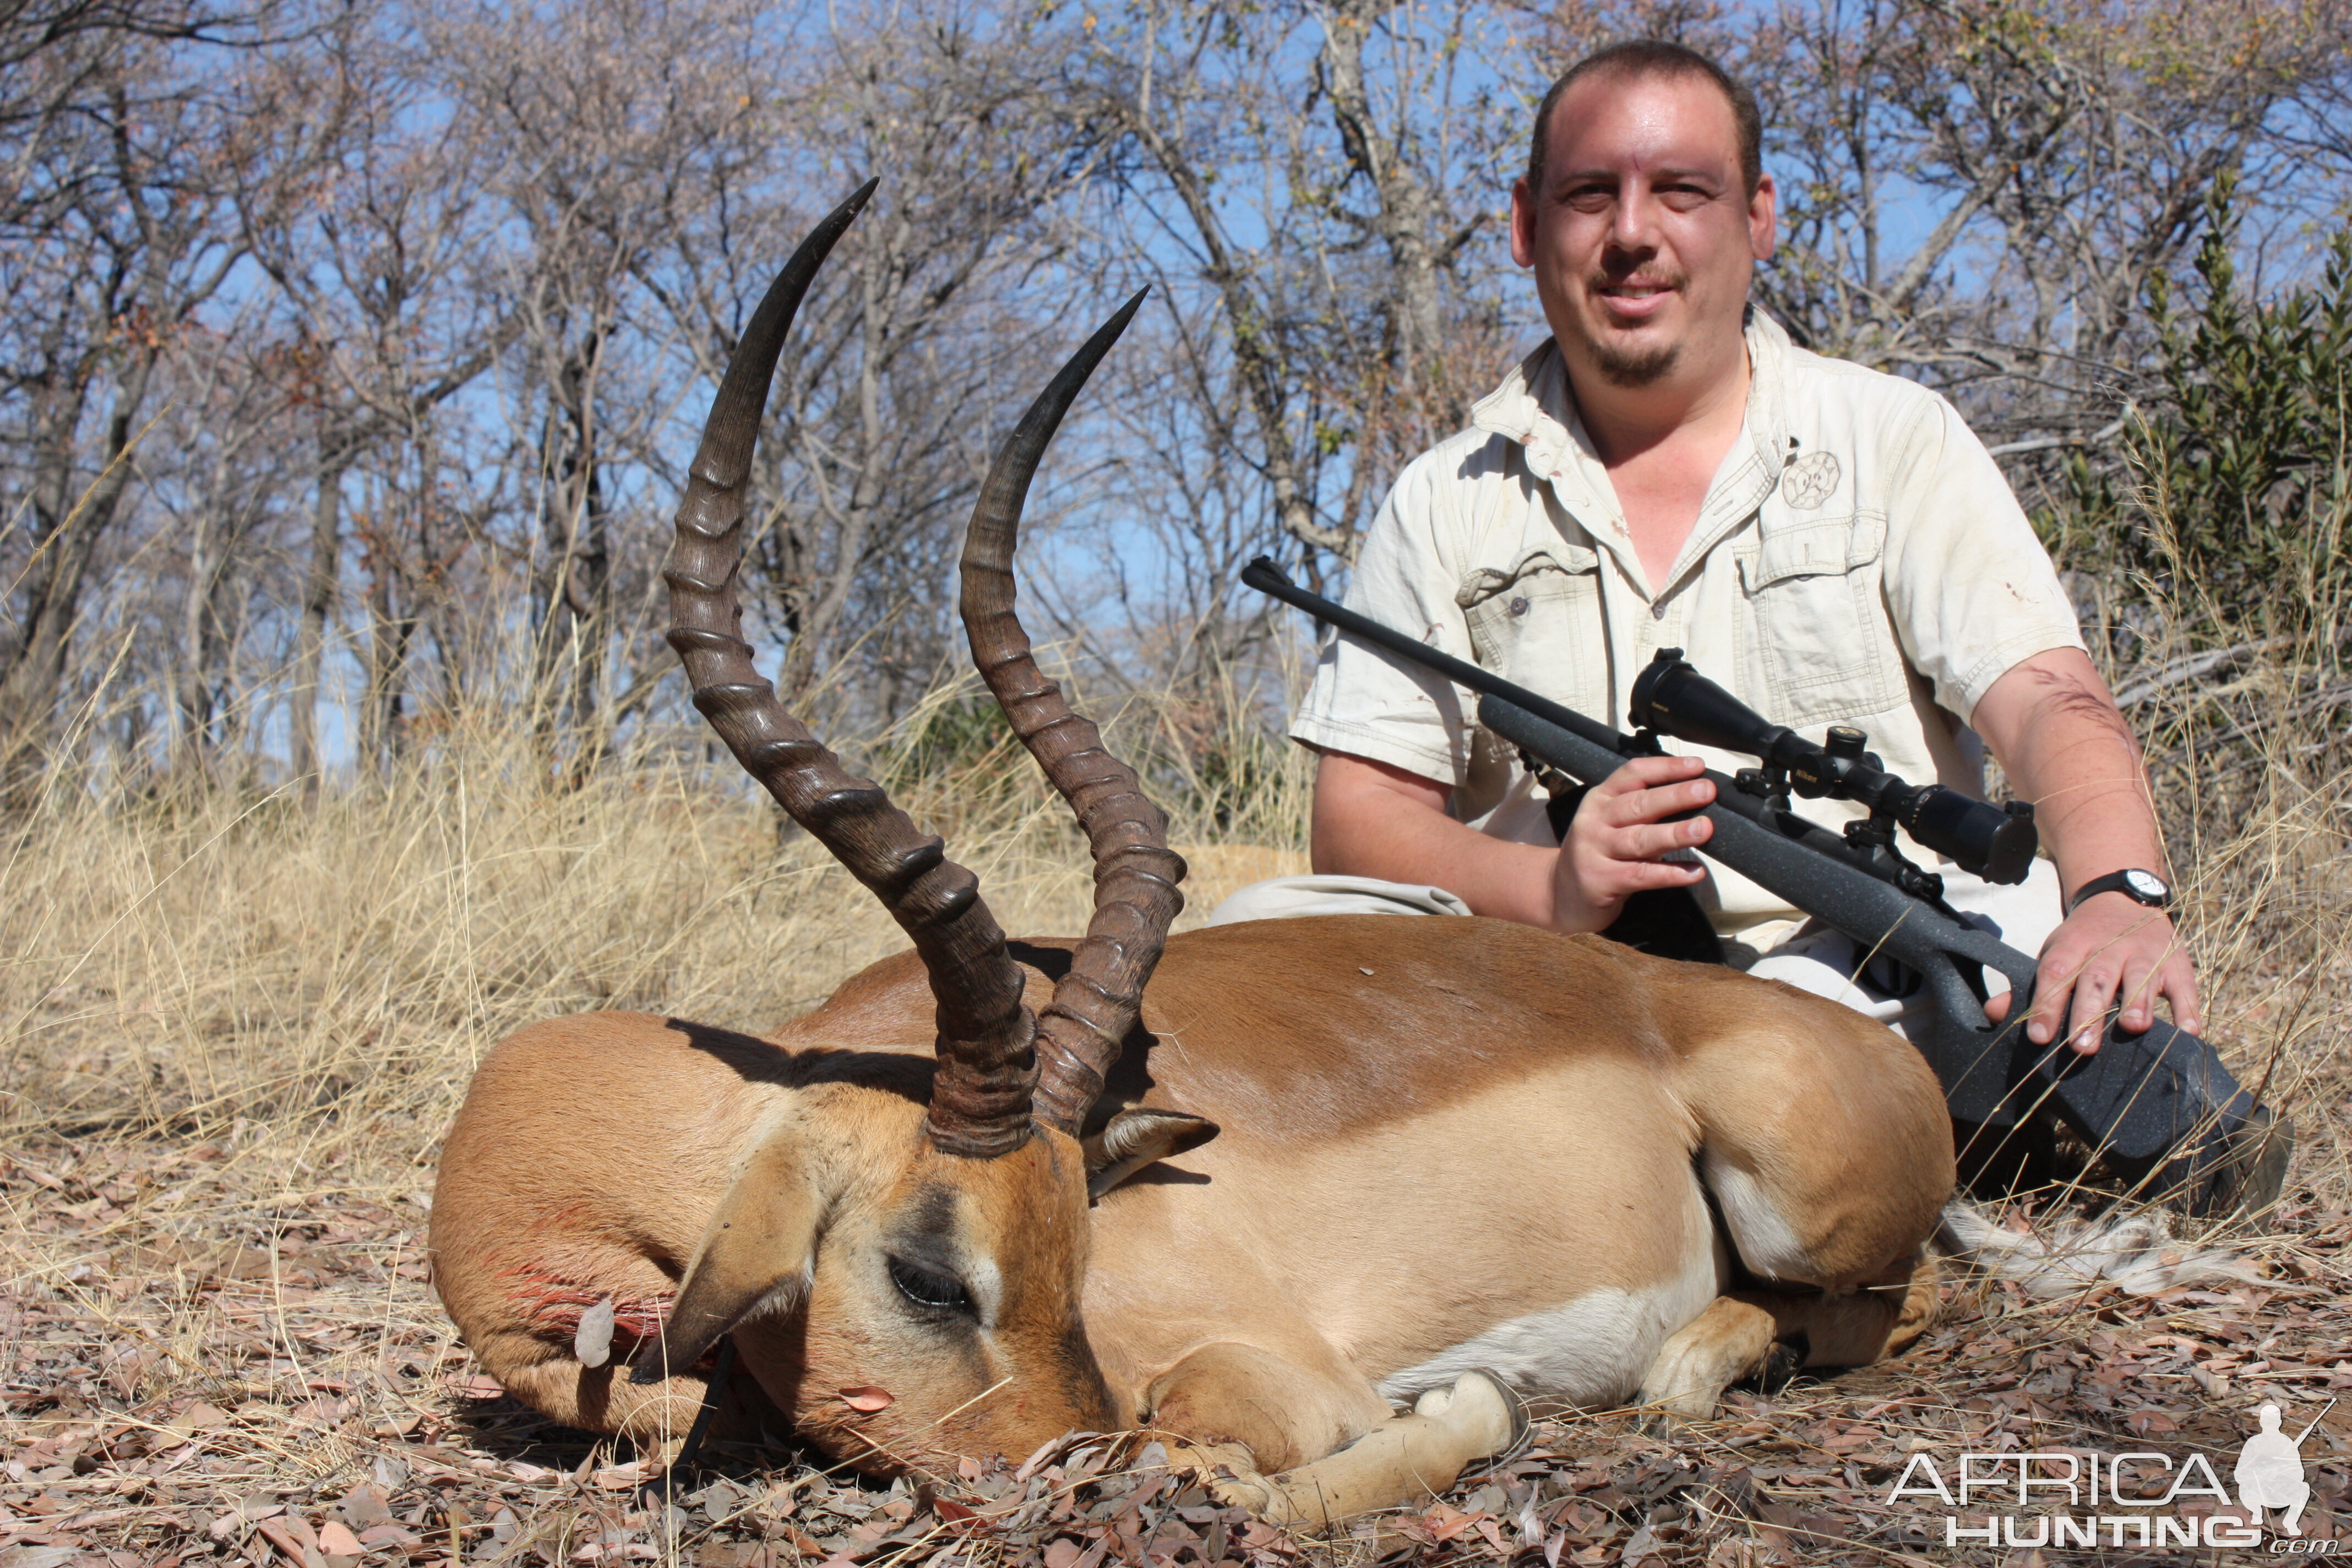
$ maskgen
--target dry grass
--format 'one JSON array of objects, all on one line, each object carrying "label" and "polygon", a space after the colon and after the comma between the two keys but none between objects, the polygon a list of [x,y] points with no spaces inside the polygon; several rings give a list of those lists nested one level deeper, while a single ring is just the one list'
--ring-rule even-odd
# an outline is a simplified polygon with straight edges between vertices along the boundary
[{"label": "dry grass", "polygon": [[[1654,1444],[1610,1415],[1542,1423],[1536,1448],[1381,1538],[1313,1546],[1247,1530],[1129,1451],[1073,1455],[1034,1474],[965,1477],[984,1529],[925,1499],[836,1484],[776,1453],[724,1455],[670,1513],[645,1502],[626,1458],[469,1392],[473,1373],[425,1285],[419,1254],[436,1142],[482,1050],[524,1021],[593,1006],[650,1007],[757,1031],[806,1006],[898,940],[860,889],[681,735],[568,791],[505,726],[452,724],[396,775],[324,798],[61,795],[13,829],[0,859],[0,1190],[10,1237],[0,1304],[10,1452],[0,1567],[38,1568],[84,1553],[320,1563],[359,1531],[373,1560],[921,1562],[960,1540],[978,1561],[1141,1561],[1147,1554],[1355,1560],[1403,1545],[1430,1560],[1529,1551],[1566,1562],[1949,1561],[1954,1555],[1883,1498],[1909,1445],[2232,1450],[2257,1394],[2306,1413],[2352,1383],[2352,984],[2341,942],[2352,905],[2343,840],[2347,748],[2294,721],[2229,742],[2221,770],[2198,760],[2199,736],[2308,686],[2276,652],[2237,667],[2228,700],[2149,710],[2161,779],[2197,781],[2167,805],[2185,854],[2215,1039],[2301,1130],[2291,1194],[2263,1288],[2034,1303],[1996,1293],[1895,1365],[1741,1400],[1683,1443]],[[901,803],[942,828],[1013,931],[1077,930],[1088,886],[1077,837],[1019,752],[979,744],[935,777],[889,779]],[[1162,775],[1194,873],[1190,921],[1241,883],[1302,864],[1304,761],[1274,748],[1239,786]],[[2348,1404],[2305,1446],[2324,1496],[2306,1526],[2332,1535],[2343,1519]]]},{"label": "dry grass", "polygon": [[[0,858],[0,1081],[10,1131],[174,1128],[210,1134],[244,1120],[268,1121],[278,1138],[373,1144],[392,1124],[414,1127],[418,1152],[438,1135],[484,1048],[534,1018],[599,1007],[652,1008],[758,1032],[814,1004],[847,974],[903,944],[872,899],[804,835],[780,836],[767,801],[678,735],[575,790],[555,787],[530,743],[494,721],[448,728],[387,782],[356,786],[306,808],[298,791],[122,802],[78,794],[19,826]],[[945,777],[883,779],[976,872],[1001,922],[1016,935],[1082,930],[1092,887],[1082,839],[1017,745],[975,747]],[[1304,866],[1295,837],[1307,774],[1284,757],[1248,809],[1276,818],[1275,832],[1255,842],[1201,842],[1205,823],[1178,816],[1172,836],[1193,862],[1188,922],[1243,882]],[[1183,791],[1211,820],[1231,804]]]}]

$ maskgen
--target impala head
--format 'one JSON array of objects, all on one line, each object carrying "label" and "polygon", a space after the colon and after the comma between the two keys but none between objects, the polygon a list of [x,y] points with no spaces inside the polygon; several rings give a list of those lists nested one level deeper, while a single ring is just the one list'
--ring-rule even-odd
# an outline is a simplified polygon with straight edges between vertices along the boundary
[{"label": "impala head", "polygon": [[1183,862],[1166,848],[1164,819],[1088,723],[1038,671],[1016,617],[1010,564],[1024,492],[1055,426],[1140,302],[1133,300],[1080,350],[1028,411],[998,457],[975,508],[963,560],[962,611],[976,663],[1020,735],[1087,828],[1096,861],[1096,914],[1048,1007],[1034,1015],[1022,1003],[1023,977],[972,878],[868,782],[850,776],[754,672],[735,592],[748,475],[772,369],[796,308],[825,256],[875,189],[870,182],[817,226],[768,290],[730,363],[694,462],[667,571],[674,622],[668,639],[685,660],[697,704],[752,776],[883,901],[921,955],[937,1008],[936,1069],[925,1084],[905,1058],[836,1057],[754,1135],[695,1256],[660,1342],[646,1347],[632,1375],[647,1384],[694,1363],[730,1331],[761,1380],[811,1436],[843,1458],[876,1470],[929,1464],[945,1455],[1027,1452],[1061,1431],[1121,1425],[1087,1340],[1081,1312],[1090,1193],[1215,1133],[1209,1122],[1161,1111],[1127,1111],[1079,1141],[1178,910]]}]

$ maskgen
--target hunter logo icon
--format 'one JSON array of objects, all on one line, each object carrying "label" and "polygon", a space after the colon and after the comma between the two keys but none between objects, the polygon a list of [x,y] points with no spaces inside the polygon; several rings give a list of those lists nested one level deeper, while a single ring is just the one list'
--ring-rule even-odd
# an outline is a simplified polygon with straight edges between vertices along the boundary
[{"label": "hunter logo icon", "polygon": [[2281,1510],[2278,1529],[2284,1536],[2300,1536],[2299,1520],[2312,1492],[2305,1473],[2299,1447],[2336,1401],[2333,1400],[2292,1439],[2281,1431],[2281,1413],[2277,1405],[2266,1402],[2258,1407],[2259,1431],[2244,1442],[2232,1473],[2241,1504],[2252,1512],[2251,1523],[2261,1524],[2264,1510]]},{"label": "hunter logo icon", "polygon": [[1817,451],[1795,459],[1785,468],[1781,486],[1785,500],[1792,508],[1802,510],[1817,509],[1824,504],[1836,489],[1842,471],[1838,458],[1832,452]]}]

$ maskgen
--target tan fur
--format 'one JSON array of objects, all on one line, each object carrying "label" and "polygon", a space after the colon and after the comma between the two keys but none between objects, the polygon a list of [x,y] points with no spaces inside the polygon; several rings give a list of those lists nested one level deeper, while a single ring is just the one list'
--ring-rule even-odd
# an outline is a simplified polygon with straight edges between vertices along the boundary
[{"label": "tan fur", "polygon": [[[436,1279],[453,1317],[490,1373],[554,1417],[604,1430],[681,1426],[701,1385],[692,1372],[644,1389],[571,1360],[580,1309],[597,1300],[666,1304],[698,1251],[714,1259],[710,1299],[775,1309],[733,1330],[745,1363],[772,1400],[822,1447],[871,1469],[931,1468],[961,1454],[1024,1454],[1064,1430],[1152,1423],[1204,1444],[1242,1444],[1265,1471],[1311,1463],[1376,1429],[1405,1465],[1438,1464],[1473,1427],[1394,1415],[1377,1386],[1530,1315],[1622,1301],[1627,1321],[1697,1289],[1685,1316],[1632,1335],[1616,1400],[1634,1394],[1666,1338],[1728,1291],[1790,1304],[1773,1339],[1827,1311],[1820,1339],[1864,1360],[1895,1339],[1908,1281],[1953,1181],[1943,1100],[1914,1049],[1837,1005],[1745,977],[1489,921],[1342,917],[1214,928],[1171,939],[1089,1131],[1096,1148],[1141,1146],[1169,1128],[1103,1139],[1103,1120],[1133,1106],[1208,1118],[1221,1135],[1136,1173],[1087,1207],[1086,1149],[1044,1130],[1015,1156],[972,1161],[936,1152],[921,1135],[933,1004],[912,954],[876,964],[767,1042],[643,1015],[600,1015],[534,1026],[486,1059],[447,1145],[433,1217]],[[928,1321],[885,1265],[918,1241],[972,1280],[977,1325]],[[821,1214],[805,1304],[790,1280],[810,1259],[804,1237],[711,1244],[714,1215],[768,1206],[789,1186]],[[1014,943],[1040,1004],[1069,943]],[[1364,1458],[1338,1494],[1354,1498],[1403,1472]],[[1725,1215],[1719,1236],[1698,1171],[1711,1168]],[[1677,1394],[1693,1408],[1720,1390],[1685,1376]],[[843,1391],[887,1390],[883,1409]]]}]

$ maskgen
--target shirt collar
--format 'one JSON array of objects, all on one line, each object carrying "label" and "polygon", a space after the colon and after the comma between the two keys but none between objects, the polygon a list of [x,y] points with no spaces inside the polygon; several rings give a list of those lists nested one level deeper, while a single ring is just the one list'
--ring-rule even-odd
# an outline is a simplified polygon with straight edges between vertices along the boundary
[{"label": "shirt collar", "polygon": [[[1548,338],[1470,411],[1474,426],[1521,445],[1531,474],[1549,483],[1561,504],[1598,544],[1610,551],[1634,582],[1644,578],[1606,473],[1582,425],[1557,341]],[[1674,574],[1676,579],[1752,511],[1777,484],[1788,453],[1786,374],[1792,340],[1769,314],[1750,304],[1743,331],[1752,374],[1743,426],[1752,465],[1736,445],[1718,474]]]}]

